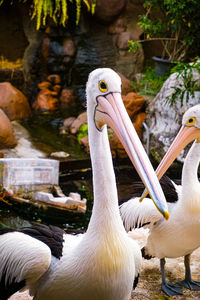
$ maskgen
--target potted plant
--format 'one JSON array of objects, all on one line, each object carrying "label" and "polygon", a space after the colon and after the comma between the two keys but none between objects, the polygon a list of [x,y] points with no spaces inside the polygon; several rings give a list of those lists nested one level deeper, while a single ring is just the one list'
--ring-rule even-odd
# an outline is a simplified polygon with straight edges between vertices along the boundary
[{"label": "potted plant", "polygon": [[135,53],[142,43],[154,40],[159,40],[162,44],[163,50],[160,58],[155,58],[153,59],[164,64],[166,59],[168,63],[172,61],[183,61],[189,57],[187,56],[196,56],[200,48],[200,39],[197,38],[200,30],[199,14],[200,8],[200,0],[146,0],[144,2],[145,14],[139,16],[139,20],[138,25],[143,29],[144,37],[142,40],[134,41],[129,41],[129,51]]}]

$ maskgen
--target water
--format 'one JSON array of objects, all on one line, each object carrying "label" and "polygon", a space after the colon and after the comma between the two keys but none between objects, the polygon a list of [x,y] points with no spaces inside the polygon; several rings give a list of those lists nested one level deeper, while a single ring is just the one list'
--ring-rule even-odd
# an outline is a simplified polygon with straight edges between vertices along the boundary
[{"label": "water", "polygon": [[[71,192],[76,192],[80,194],[82,198],[87,198],[87,210],[85,214],[80,214],[80,215],[69,213],[55,215],[50,213],[44,213],[44,211],[34,209],[28,205],[9,206],[0,199],[0,226],[9,226],[13,228],[20,228],[24,226],[29,226],[31,221],[55,225],[68,230],[69,232],[86,231],[90,218],[93,204],[92,193],[91,169],[89,168],[87,172],[80,173],[78,176],[72,169],[72,176],[69,178],[62,175],[66,170],[60,172],[60,185],[66,196]],[[43,142],[43,144],[52,147],[52,151],[65,151],[70,153],[70,159],[88,159],[88,156],[78,142],[76,136],[69,135],[65,136],[59,135],[59,129],[65,117],[70,116],[68,111],[68,115],[64,112],[44,113],[34,113],[24,124],[34,138],[36,144]],[[132,185],[133,181],[138,180],[138,176],[129,161],[129,165],[118,165],[115,169],[119,199],[129,198],[132,192]]]},{"label": "water", "polygon": [[46,112],[34,112],[30,118],[22,122],[22,125],[25,126],[30,133],[34,141],[38,148],[45,151],[48,146],[51,152],[58,151],[63,151],[69,153],[71,159],[80,159],[87,158],[88,156],[83,149],[83,147],[79,144],[75,135],[69,134],[63,135],[59,133],[59,129],[63,124],[64,119],[75,114],[73,111],[70,115],[70,112],[62,111],[57,111],[52,113]]},{"label": "water", "polygon": [[[64,193],[67,195],[71,192],[78,192],[81,196],[81,198],[87,198],[87,209],[85,214],[80,214],[80,215],[69,213],[53,215],[42,212],[27,206],[21,204],[17,207],[13,207],[7,205],[1,201],[0,204],[0,226],[9,226],[13,228],[20,228],[24,226],[29,226],[32,221],[40,222],[48,225],[49,224],[55,225],[68,230],[68,232],[84,232],[87,228],[90,218],[92,210],[93,202],[93,198],[92,196],[93,192],[91,174],[91,169],[89,169],[88,172],[83,173],[81,179],[77,180],[68,180],[62,179],[60,185]],[[119,199],[126,198],[131,194],[132,190],[131,186],[133,181],[137,176],[133,168],[134,167],[123,167],[123,171],[120,166],[115,168],[117,182]]]}]

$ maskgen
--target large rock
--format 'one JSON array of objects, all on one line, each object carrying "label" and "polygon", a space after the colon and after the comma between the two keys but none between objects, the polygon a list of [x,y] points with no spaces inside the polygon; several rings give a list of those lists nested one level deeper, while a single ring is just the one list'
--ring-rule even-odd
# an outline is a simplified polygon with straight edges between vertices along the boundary
[{"label": "large rock", "polygon": [[146,113],[143,112],[138,114],[137,115],[133,124],[138,135],[140,139],[142,139],[143,133],[143,123],[146,118]]},{"label": "large rock", "polygon": [[64,88],[63,90],[62,88],[61,94],[59,99],[60,101],[60,107],[65,109],[67,108],[71,109],[69,108],[75,107],[77,98],[73,90],[68,88]]},{"label": "large rock", "polygon": [[98,0],[97,2],[96,0],[95,15],[95,16],[101,21],[105,23],[109,23],[113,21],[122,11],[125,7],[127,3],[127,0],[108,0],[110,1],[104,0]]},{"label": "large rock", "polygon": [[[11,149],[6,145],[5,145],[1,152],[3,153],[3,157],[6,158],[42,158],[49,157],[50,150],[51,152],[53,148],[48,148],[45,144],[45,148],[41,149],[43,144],[39,143],[41,148],[38,148],[38,144],[36,145],[32,139],[29,132],[18,122],[20,121],[14,121],[13,120],[12,125],[17,141],[17,146]],[[0,118],[2,120],[1,115]],[[1,132],[0,135],[1,137]]]},{"label": "large rock", "polygon": [[128,113],[130,118],[133,118],[144,106],[146,100],[141,96],[136,93],[132,92],[131,92],[126,95],[127,96],[122,96],[124,104]]},{"label": "large rock", "polygon": [[6,148],[10,148],[14,147],[17,143],[17,142],[12,125],[10,121],[4,112],[0,109],[0,149]]},{"label": "large rock", "polygon": [[127,50],[129,49],[128,42],[128,41],[133,39],[132,34],[130,32],[126,31],[127,32],[122,32],[118,34],[116,41],[116,46],[120,49]]},{"label": "large rock", "polygon": [[[194,98],[190,97],[188,103],[184,99],[182,107],[180,99],[177,99],[175,103],[172,106],[167,99],[174,91],[173,87],[179,86],[182,81],[182,78],[177,79],[177,73],[174,73],[167,79],[160,91],[157,95],[153,100],[149,101],[147,109],[147,118],[146,122],[150,129],[151,136],[150,143],[150,151],[152,155],[157,162],[161,162],[160,161],[171,144],[180,128],[181,127],[182,117],[185,111],[190,107],[200,103],[200,92],[195,92]],[[182,162],[186,154],[187,150],[181,152],[177,159],[178,161]],[[199,74],[196,71],[194,74],[194,79],[197,80],[200,78]],[[144,135],[144,140],[146,140],[146,135]]]},{"label": "large rock", "polygon": [[70,127],[70,131],[72,134],[76,134],[81,126],[87,122],[87,112],[84,112],[80,114],[72,123]]},{"label": "large rock", "polygon": [[59,103],[59,95],[61,87],[60,84],[60,77],[56,74],[52,74],[47,77],[47,81],[43,81],[38,84],[39,92],[33,104],[33,108],[36,110],[45,111],[53,111],[58,109]]},{"label": "large rock", "polygon": [[10,120],[19,120],[27,118],[31,114],[31,110],[27,99],[22,92],[17,89],[8,82],[3,82],[1,83],[0,84],[0,107],[7,115]]},{"label": "large rock", "polygon": [[108,31],[109,34],[118,34],[126,31],[127,25],[125,19],[123,17],[119,17],[118,19],[109,26]]},{"label": "large rock", "polygon": [[123,73],[118,72],[119,77],[120,76],[122,83],[122,95],[125,95],[131,91],[131,82],[127,77],[122,74]]}]

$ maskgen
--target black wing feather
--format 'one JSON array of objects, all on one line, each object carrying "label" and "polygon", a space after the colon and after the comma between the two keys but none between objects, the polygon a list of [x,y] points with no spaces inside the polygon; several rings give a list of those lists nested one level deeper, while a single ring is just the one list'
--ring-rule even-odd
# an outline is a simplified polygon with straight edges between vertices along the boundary
[{"label": "black wing feather", "polygon": [[[0,300],[6,300],[12,295],[24,287],[25,287],[26,283],[25,280],[24,280],[20,282],[13,282],[9,284],[6,284],[5,281],[6,270],[4,270],[1,278],[0,285]],[[11,228],[5,227],[0,229],[0,235],[6,234],[7,233],[16,231],[16,230]]]},{"label": "black wing feather", "polygon": [[[63,237],[64,231],[61,229],[52,225],[48,226],[42,224],[36,223],[34,223],[33,226],[24,228],[19,230],[14,229],[5,227],[0,229],[0,235],[6,234],[6,233],[18,231],[28,235],[41,241],[45,243],[51,250],[52,255],[59,259],[62,255],[63,245],[63,241],[64,243]],[[16,292],[23,288],[26,284],[26,283],[25,279],[20,282],[16,282],[15,279],[9,284],[5,283],[6,270],[5,268],[1,277],[0,286],[0,300],[6,300],[12,295]]]},{"label": "black wing feather", "polygon": [[59,259],[61,258],[63,249],[63,245],[64,239],[63,240],[64,231],[58,227],[50,225],[49,226],[42,224],[36,223],[30,227],[26,227],[20,230],[22,232],[45,243],[51,250],[52,255]]},{"label": "black wing feather", "polygon": [[24,287],[25,287],[26,283],[25,280],[24,280],[20,282],[12,282],[11,284],[7,285],[5,283],[5,276],[6,272],[5,271],[1,279],[0,284],[0,300],[6,300],[15,293]]},{"label": "black wing feather", "polygon": [[[167,201],[169,203],[174,203],[178,201],[178,196],[175,188],[171,180],[168,176],[165,175],[160,179],[160,183]],[[126,202],[132,198],[139,197],[141,196],[144,191],[145,188],[143,182],[136,182],[132,184],[132,187],[133,191],[129,197],[124,198],[119,201],[119,203],[120,205]],[[180,180],[177,179],[173,181],[177,184],[180,184]],[[150,198],[149,194],[146,198]]]}]

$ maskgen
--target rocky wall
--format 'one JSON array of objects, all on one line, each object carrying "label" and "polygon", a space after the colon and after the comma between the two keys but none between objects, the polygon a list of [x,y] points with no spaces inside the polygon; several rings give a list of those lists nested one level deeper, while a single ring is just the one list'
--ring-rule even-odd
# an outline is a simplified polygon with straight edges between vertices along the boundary
[{"label": "rocky wall", "polygon": [[[1,70],[0,81],[9,81],[25,93],[31,104],[35,101],[39,91],[38,84],[46,80],[49,75],[55,74],[60,77],[62,88],[70,88],[75,89],[78,101],[84,101],[85,97],[85,85],[89,72],[98,67],[110,67],[126,76],[131,80],[135,73],[142,72],[144,57],[142,49],[134,55],[128,52],[127,40],[132,39],[138,39],[141,33],[141,31],[137,25],[137,16],[143,12],[142,1],[112,0],[113,1],[98,0],[94,17],[82,6],[82,13],[80,22],[78,26],[75,25],[75,16],[73,4],[68,4],[69,21],[66,28],[56,26],[50,20],[47,26],[43,27],[38,31],[36,31],[34,21],[30,21],[30,8],[28,4],[16,1],[12,5],[6,2],[0,7],[0,38],[5,42],[0,44],[0,55],[13,62],[19,58],[23,58],[23,68],[18,73],[20,74],[13,79],[11,70]],[[22,83],[22,75],[24,79]]]}]

